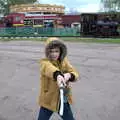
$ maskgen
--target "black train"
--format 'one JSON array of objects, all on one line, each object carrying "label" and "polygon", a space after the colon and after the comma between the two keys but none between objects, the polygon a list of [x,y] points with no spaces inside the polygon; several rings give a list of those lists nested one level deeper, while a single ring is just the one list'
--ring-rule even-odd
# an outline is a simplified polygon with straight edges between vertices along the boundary
[{"label": "black train", "polygon": [[118,36],[119,34],[117,30],[118,30],[118,24],[119,26],[118,22],[115,21],[108,17],[106,17],[102,20],[98,20],[96,26],[97,29],[96,34],[98,36],[110,37],[114,36]]},{"label": "black train", "polygon": [[83,13],[85,14],[81,14],[81,35],[84,36],[100,37],[114,37],[119,36],[118,29],[119,23],[120,22],[116,20],[116,16],[112,17],[114,16],[111,17],[110,15],[108,16],[107,14],[99,13],[100,14],[96,13]]}]

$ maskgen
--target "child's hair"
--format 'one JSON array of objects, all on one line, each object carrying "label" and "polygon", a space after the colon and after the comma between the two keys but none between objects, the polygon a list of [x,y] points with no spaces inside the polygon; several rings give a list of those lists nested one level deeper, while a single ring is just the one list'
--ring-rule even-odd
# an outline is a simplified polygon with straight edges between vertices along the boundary
[{"label": "child's hair", "polygon": [[50,49],[59,48],[60,50],[60,55],[59,60],[62,61],[67,54],[67,48],[65,44],[58,38],[55,39],[55,37],[52,41],[52,38],[50,38],[49,37],[47,41],[49,41],[49,39],[50,39],[50,42],[46,45],[45,52],[46,57],[49,58],[50,50]]}]

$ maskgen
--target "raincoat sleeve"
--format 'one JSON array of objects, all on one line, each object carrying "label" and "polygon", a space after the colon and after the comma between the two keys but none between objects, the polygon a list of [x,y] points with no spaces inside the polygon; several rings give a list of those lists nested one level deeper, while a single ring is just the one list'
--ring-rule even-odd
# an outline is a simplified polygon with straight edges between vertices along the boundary
[{"label": "raincoat sleeve", "polygon": [[79,74],[76,69],[72,66],[67,58],[66,57],[64,61],[65,63],[65,71],[71,74],[71,79],[69,81],[73,82],[77,80],[79,76]]},{"label": "raincoat sleeve", "polygon": [[51,78],[52,79],[56,79],[54,77],[54,73],[61,70],[58,69],[58,68],[53,65],[50,61],[42,60],[40,62],[40,69],[41,75]]}]

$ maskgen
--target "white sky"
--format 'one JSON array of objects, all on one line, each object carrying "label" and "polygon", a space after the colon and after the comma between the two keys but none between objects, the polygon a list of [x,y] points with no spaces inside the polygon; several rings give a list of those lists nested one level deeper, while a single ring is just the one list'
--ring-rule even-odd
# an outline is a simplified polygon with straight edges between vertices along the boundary
[{"label": "white sky", "polygon": [[78,10],[80,12],[96,12],[100,10],[100,1],[102,0],[40,0],[38,1],[42,4],[51,4],[64,5],[66,9],[64,10],[68,11],[69,9]]}]

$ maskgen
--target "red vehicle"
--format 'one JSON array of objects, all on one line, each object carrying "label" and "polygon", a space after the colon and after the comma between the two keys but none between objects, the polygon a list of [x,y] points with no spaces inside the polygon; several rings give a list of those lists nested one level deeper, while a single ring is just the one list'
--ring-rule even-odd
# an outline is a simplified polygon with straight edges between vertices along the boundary
[{"label": "red vehicle", "polygon": [[44,27],[48,26],[52,26],[50,27],[54,26],[54,21],[58,19],[59,17],[57,15],[53,14],[43,14],[45,15],[37,14],[32,14],[16,13],[12,13],[8,15],[4,17],[3,17],[2,21],[0,23],[0,27],[17,27],[26,26],[39,27],[46,26]]},{"label": "red vehicle", "polygon": [[3,18],[5,26],[6,27],[11,27],[24,26],[24,21],[25,15],[21,13],[12,13],[8,15]]},{"label": "red vehicle", "polygon": [[45,15],[37,14],[32,14],[16,13],[12,13],[8,15],[3,17],[1,21],[0,22],[0,27],[17,27],[26,26],[39,27],[51,25],[51,26],[55,23],[53,22],[59,18],[57,15],[53,14],[43,14]]}]

